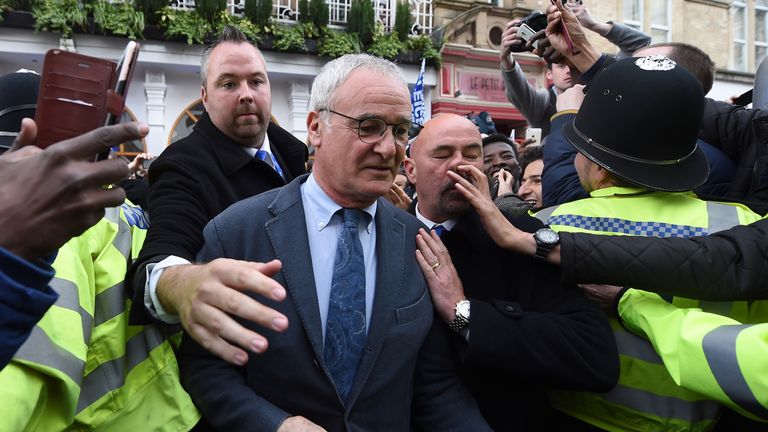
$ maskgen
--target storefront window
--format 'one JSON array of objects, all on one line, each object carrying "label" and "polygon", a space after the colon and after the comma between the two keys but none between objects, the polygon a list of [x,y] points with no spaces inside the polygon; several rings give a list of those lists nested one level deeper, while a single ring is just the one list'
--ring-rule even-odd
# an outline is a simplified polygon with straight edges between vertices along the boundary
[{"label": "storefront window", "polygon": [[185,137],[190,134],[199,117],[203,114],[204,110],[203,104],[201,99],[198,99],[187,107],[179,116],[174,123],[169,139],[168,145],[169,145],[176,141]]}]

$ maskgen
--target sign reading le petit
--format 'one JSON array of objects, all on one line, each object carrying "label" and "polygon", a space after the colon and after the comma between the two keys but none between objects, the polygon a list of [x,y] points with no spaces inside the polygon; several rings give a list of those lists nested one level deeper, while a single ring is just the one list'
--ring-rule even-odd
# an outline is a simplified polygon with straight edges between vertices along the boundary
[{"label": "sign reading le petit", "polygon": [[475,96],[480,100],[490,102],[508,102],[505,93],[505,89],[503,80],[500,74],[494,75],[482,73],[468,72],[458,72],[458,87],[462,94]]}]

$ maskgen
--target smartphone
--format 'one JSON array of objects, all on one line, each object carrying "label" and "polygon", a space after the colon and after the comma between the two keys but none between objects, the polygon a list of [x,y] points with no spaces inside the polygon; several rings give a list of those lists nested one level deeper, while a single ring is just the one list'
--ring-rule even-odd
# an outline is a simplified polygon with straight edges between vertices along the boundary
[{"label": "smartphone", "polygon": [[[139,44],[133,40],[128,42],[122,56],[117,65],[117,80],[114,87],[114,92],[118,95],[124,98],[128,90],[128,86],[132,77],[139,51]],[[115,124],[119,122],[121,116],[117,116],[109,112],[105,124],[107,126]]]},{"label": "smartphone", "polygon": [[[518,31],[518,35],[523,39],[526,44],[537,32],[532,29],[528,24],[522,23],[519,27]],[[531,45],[534,49],[538,48],[538,40]]]},{"label": "smartphone", "polygon": [[152,162],[152,160],[150,159],[144,159],[141,164],[142,168],[143,169],[148,170]]},{"label": "smartphone", "polygon": [[[111,112],[107,112],[107,118],[105,122],[105,127],[119,123],[125,104],[125,96],[127,93],[129,84],[133,74],[138,56],[139,52],[139,44],[134,41],[129,41],[116,67],[117,75],[117,79],[114,85],[114,93],[118,96],[123,108],[120,111],[120,115],[116,115]],[[108,158],[109,154],[109,149],[96,156],[96,160],[103,160]]]},{"label": "smartphone", "polygon": [[109,115],[110,112],[123,114],[124,106],[124,99],[138,52],[138,44],[132,41],[125,50],[129,54],[119,67],[112,61],[88,56],[59,49],[52,49],[47,52],[44,60],[35,116],[38,132],[35,144],[43,148],[55,143],[81,135],[99,127],[119,121],[120,115]]},{"label": "smartphone", "polygon": [[114,62],[57,49],[47,51],[44,61],[35,117],[38,133],[35,144],[39,147],[44,148],[54,143],[80,135],[103,125],[106,117],[107,91],[114,82],[115,74],[115,66]]},{"label": "smartphone", "polygon": [[527,145],[540,145],[541,143],[542,128],[528,128],[526,131],[526,141],[530,140],[534,141]]}]

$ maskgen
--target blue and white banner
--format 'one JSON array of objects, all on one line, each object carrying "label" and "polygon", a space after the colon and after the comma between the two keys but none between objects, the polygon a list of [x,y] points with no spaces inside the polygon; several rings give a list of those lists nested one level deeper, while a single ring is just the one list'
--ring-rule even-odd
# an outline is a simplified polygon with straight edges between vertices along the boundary
[{"label": "blue and white banner", "polygon": [[423,126],[426,120],[425,115],[425,106],[423,88],[423,84],[425,65],[425,59],[423,58],[421,63],[421,67],[419,75],[411,95],[412,109],[412,121],[417,124]]}]

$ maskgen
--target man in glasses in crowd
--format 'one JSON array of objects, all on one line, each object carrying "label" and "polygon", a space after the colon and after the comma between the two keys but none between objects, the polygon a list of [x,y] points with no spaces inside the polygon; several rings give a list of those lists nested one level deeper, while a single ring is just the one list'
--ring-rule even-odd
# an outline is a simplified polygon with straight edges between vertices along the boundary
[{"label": "man in glasses in crowd", "polygon": [[462,383],[448,345],[447,327],[439,323],[433,326],[433,309],[424,279],[414,259],[418,221],[382,198],[390,191],[404,154],[411,122],[409,92],[401,69],[392,63],[366,54],[347,55],[326,64],[313,83],[307,122],[309,143],[316,148],[312,175],[299,177],[284,187],[237,203],[212,220],[204,230],[205,245],[197,257],[202,263],[223,258],[266,263],[276,269],[273,282],[289,293],[284,301],[276,302],[264,295],[255,298],[288,318],[289,326],[281,333],[258,327],[260,323],[240,321],[247,329],[261,332],[269,338],[270,348],[240,367],[221,360],[187,337],[181,347],[182,382],[205,417],[219,430],[335,431],[350,430],[405,431],[414,425],[423,430],[490,431],[469,392]]}]

